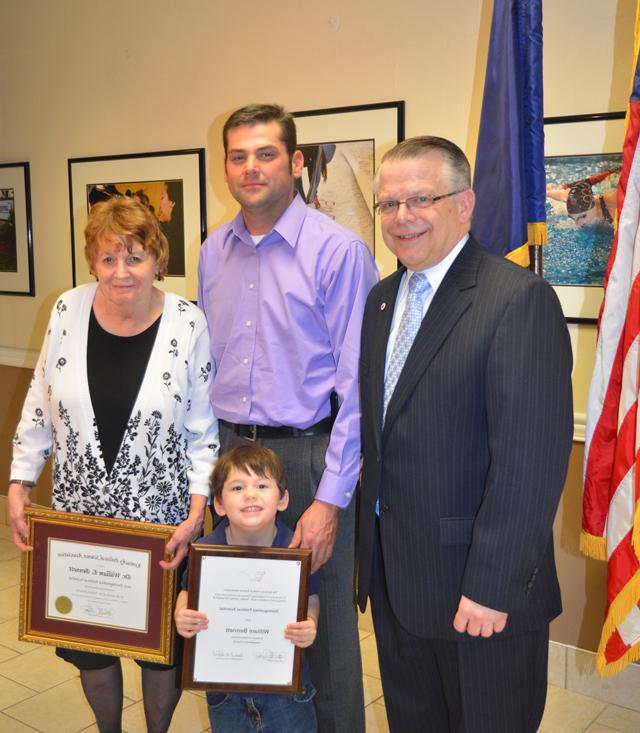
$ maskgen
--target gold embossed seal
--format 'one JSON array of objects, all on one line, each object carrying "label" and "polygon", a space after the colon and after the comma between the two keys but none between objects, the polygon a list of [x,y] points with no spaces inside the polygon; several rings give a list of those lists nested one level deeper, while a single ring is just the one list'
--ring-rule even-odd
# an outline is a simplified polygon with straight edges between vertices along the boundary
[{"label": "gold embossed seal", "polygon": [[55,601],[55,607],[58,612],[62,614],[68,614],[72,609],[73,604],[70,598],[66,596],[62,595],[57,597]]}]

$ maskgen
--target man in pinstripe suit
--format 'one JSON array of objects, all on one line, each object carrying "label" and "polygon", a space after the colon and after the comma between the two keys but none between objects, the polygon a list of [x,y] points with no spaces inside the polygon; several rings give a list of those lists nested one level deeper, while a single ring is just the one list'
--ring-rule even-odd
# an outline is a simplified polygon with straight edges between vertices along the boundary
[{"label": "man in pinstripe suit", "polygon": [[439,137],[408,139],[383,156],[375,188],[384,240],[404,266],[375,286],[368,298],[363,325],[360,376],[362,420],[363,473],[360,502],[358,603],[363,611],[370,596],[387,711],[392,733],[535,733],[542,716],[546,693],[548,624],[562,609],[553,553],[552,524],[563,485],[572,441],[571,347],[561,308],[552,288],[543,279],[484,250],[469,233],[474,204],[468,160],[456,145]]}]

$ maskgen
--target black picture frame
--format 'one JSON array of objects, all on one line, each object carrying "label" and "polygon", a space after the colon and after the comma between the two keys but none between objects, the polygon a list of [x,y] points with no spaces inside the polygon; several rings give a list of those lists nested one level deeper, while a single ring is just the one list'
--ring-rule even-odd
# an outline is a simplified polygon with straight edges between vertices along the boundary
[{"label": "black picture frame", "polygon": [[[68,159],[68,167],[73,275],[73,286],[94,281],[84,257],[84,230],[88,216],[90,196],[95,200],[115,195],[127,195],[138,197],[153,209],[159,217],[170,247],[169,274],[157,284],[161,289],[173,292],[192,301],[197,298],[197,267],[200,247],[206,236],[206,199],[205,148],[187,149],[75,158]],[[170,204],[165,223],[161,217],[163,199]]]},{"label": "black picture frame", "polygon": [[14,295],[34,297],[35,291],[30,178],[30,166],[28,162],[0,163],[0,295]]},{"label": "black picture frame", "polygon": [[[298,146],[305,154],[305,167],[309,169],[313,164],[318,182],[319,154],[326,150],[336,158],[322,161],[327,177],[313,193],[315,200],[307,201],[308,205],[314,205],[358,235],[370,248],[383,277],[397,268],[397,261],[394,255],[384,246],[378,220],[374,215],[373,176],[383,154],[405,138],[405,101],[392,101],[359,105],[305,110],[293,112],[298,134]],[[333,190],[337,195],[328,194],[332,201],[322,203],[322,190],[331,191],[331,165],[336,166],[338,176],[341,180]],[[310,182],[313,176],[307,170],[306,175]],[[309,183],[307,191],[312,188],[313,183]]]},{"label": "black picture frame", "polygon": [[[544,117],[545,133],[545,161],[548,165],[554,159],[588,157],[621,153],[624,139],[624,111],[610,112]],[[567,322],[581,324],[596,324],[603,295],[603,287],[598,285],[558,284],[551,282],[560,300]],[[553,231],[549,225],[549,242],[552,243]],[[544,275],[545,247],[542,251]]]}]

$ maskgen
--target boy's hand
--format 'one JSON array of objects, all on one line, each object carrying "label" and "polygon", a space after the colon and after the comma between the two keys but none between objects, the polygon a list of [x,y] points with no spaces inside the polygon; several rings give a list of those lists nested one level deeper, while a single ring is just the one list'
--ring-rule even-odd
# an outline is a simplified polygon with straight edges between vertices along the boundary
[{"label": "boy's hand", "polygon": [[209,621],[207,616],[203,613],[185,608],[183,609],[176,609],[174,616],[177,631],[182,636],[189,639],[199,632],[208,628]]},{"label": "boy's hand", "polygon": [[285,628],[285,638],[291,641],[298,647],[303,648],[309,647],[315,640],[317,629],[316,621],[310,617],[303,621],[288,624]]}]

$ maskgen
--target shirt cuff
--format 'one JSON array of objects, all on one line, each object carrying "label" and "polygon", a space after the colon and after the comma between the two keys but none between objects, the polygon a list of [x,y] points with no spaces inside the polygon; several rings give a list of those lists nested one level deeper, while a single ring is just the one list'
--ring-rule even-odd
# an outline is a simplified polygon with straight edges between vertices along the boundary
[{"label": "shirt cuff", "polygon": [[203,495],[204,496],[209,497],[210,493],[210,489],[209,484],[200,484],[189,482],[189,494]]},{"label": "shirt cuff", "polygon": [[35,485],[37,482],[41,471],[32,472],[34,471],[25,469],[15,468],[10,471],[10,479],[15,480],[31,482]]},{"label": "shirt cuff", "polygon": [[315,499],[337,506],[343,509],[349,505],[355,493],[355,488],[357,481],[353,479],[349,480],[325,470],[320,481],[318,488],[315,495]]}]

